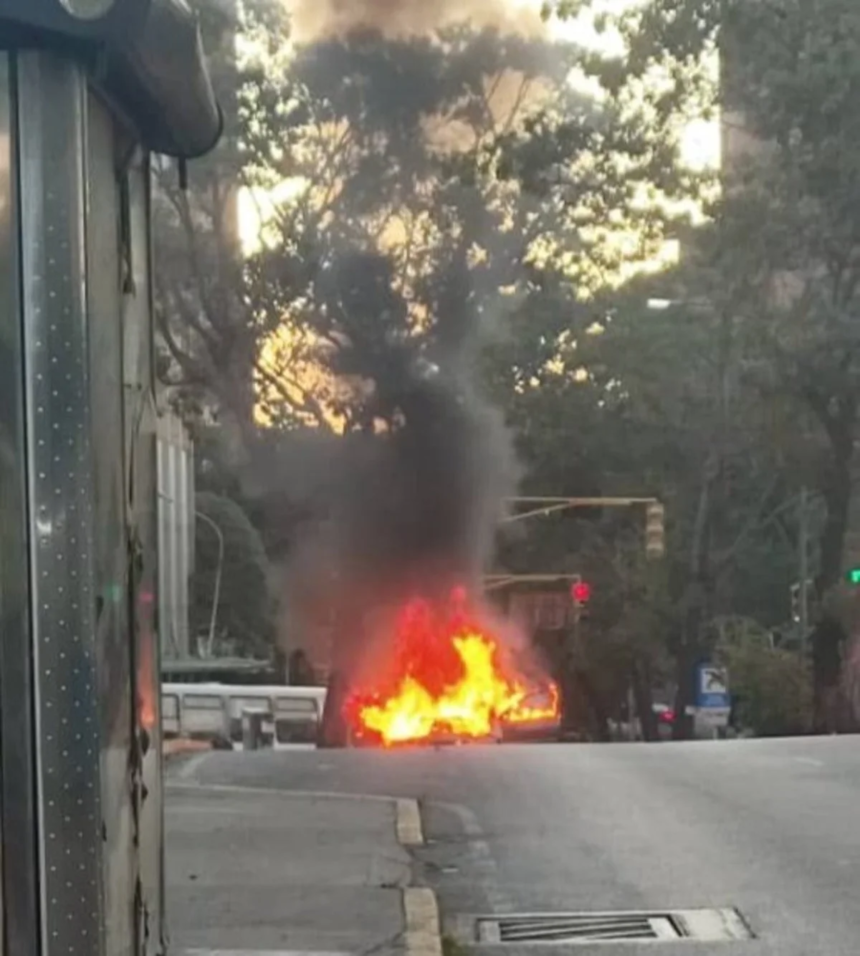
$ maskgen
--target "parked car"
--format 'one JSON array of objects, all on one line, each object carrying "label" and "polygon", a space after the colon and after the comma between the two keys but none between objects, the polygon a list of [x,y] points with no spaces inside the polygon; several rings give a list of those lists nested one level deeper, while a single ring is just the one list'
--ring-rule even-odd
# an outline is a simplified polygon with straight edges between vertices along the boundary
[{"label": "parked car", "polygon": [[652,711],[655,715],[657,719],[657,728],[659,739],[670,739],[672,735],[672,731],[675,719],[674,709],[670,705],[655,702],[652,706]]}]

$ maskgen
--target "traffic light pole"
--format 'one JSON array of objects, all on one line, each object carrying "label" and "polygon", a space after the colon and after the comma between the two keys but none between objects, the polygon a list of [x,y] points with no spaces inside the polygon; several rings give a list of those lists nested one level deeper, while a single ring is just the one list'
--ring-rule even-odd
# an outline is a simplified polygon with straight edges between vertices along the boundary
[{"label": "traffic light pole", "polygon": [[650,558],[663,558],[665,551],[664,505],[657,498],[651,497],[554,497],[520,496],[506,499],[506,503],[512,506],[528,506],[527,510],[512,514],[501,519],[501,525],[579,507],[615,507],[624,508],[644,505],[646,510],[645,544],[646,556]]},{"label": "traffic light pole", "polygon": [[529,510],[508,516],[502,519],[502,523],[509,523],[535,516],[544,515],[572,508],[585,507],[628,507],[638,505],[650,505],[659,504],[658,499],[651,497],[537,497],[521,496],[506,499],[506,503],[514,506],[519,505],[527,505],[531,506]]},{"label": "traffic light pole", "polygon": [[809,624],[808,579],[808,551],[809,533],[808,510],[808,497],[807,490],[804,485],[800,490],[799,539],[799,574],[800,584],[799,604],[802,654],[806,654]]},{"label": "traffic light pole", "polygon": [[561,581],[575,582],[581,580],[581,575],[577,573],[561,572],[563,573],[523,574],[492,574],[484,576],[484,585],[486,591],[494,590],[505,587],[510,584],[522,582],[537,583],[555,583]]}]

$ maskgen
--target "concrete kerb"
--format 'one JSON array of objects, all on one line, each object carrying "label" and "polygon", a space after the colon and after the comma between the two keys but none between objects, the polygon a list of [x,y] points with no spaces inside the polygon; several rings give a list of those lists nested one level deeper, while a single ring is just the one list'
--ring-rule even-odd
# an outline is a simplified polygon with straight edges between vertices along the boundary
[{"label": "concrete kerb", "polygon": [[397,799],[395,803],[396,811],[396,833],[398,841],[403,847],[416,847],[424,844],[424,838],[420,811],[417,801],[413,799]]},{"label": "concrete kerb", "polygon": [[403,899],[406,928],[405,940],[407,956],[441,956],[443,952],[438,904],[435,893],[431,889],[424,887],[406,887]]},{"label": "concrete kerb", "polygon": [[[405,925],[405,942],[406,956],[442,956],[441,923],[436,895],[431,888],[410,886],[403,889],[403,902]],[[396,799],[396,827],[398,843],[407,848],[414,848],[425,844],[419,805],[415,799]]]},{"label": "concrete kerb", "polygon": [[[409,850],[425,845],[419,803],[413,799],[375,795],[349,794],[326,791],[286,791],[273,788],[262,788],[241,786],[196,784],[185,778],[181,781],[168,781],[168,789],[191,791],[203,789],[209,791],[231,793],[256,793],[283,796],[303,795],[317,799],[329,799],[367,801],[380,801],[394,805],[396,837],[399,844]],[[406,886],[402,890],[405,930],[405,956],[442,956],[443,950],[439,909],[435,891],[426,887]]]}]

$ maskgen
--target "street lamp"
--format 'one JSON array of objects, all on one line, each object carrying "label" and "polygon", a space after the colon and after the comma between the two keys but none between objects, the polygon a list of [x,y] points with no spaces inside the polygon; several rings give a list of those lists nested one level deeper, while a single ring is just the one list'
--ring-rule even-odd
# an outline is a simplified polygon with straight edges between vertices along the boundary
[{"label": "street lamp", "polygon": [[195,516],[212,528],[218,538],[218,558],[209,628],[205,657],[210,658],[213,652],[215,631],[220,593],[224,553],[224,539],[222,531],[215,521],[200,511],[195,511]]}]

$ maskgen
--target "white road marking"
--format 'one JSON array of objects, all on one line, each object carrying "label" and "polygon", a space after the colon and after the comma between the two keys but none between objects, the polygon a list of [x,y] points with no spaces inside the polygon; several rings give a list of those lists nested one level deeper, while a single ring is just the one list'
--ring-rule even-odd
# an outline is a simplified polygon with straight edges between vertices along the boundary
[{"label": "white road marking", "polygon": [[184,761],[176,771],[175,776],[178,779],[188,780],[193,778],[197,770],[211,755],[213,751],[204,751],[193,756]]},{"label": "white road marking", "polygon": [[794,762],[808,766],[823,767],[824,763],[823,761],[813,758],[799,756],[792,758]]},{"label": "white road marking", "polygon": [[239,950],[189,949],[179,951],[178,956],[351,956],[351,954],[343,952],[313,951],[303,950],[277,950],[279,951],[245,949]]},{"label": "white road marking", "polygon": [[240,785],[210,784],[193,781],[180,783],[176,778],[172,779],[167,778],[166,783],[167,789],[179,792],[204,792],[244,794],[249,795],[258,794],[285,798],[300,797],[309,797],[315,799],[349,800],[382,802],[389,804],[396,803],[396,798],[389,796],[331,791],[322,791],[295,789],[281,789],[274,787],[260,787]]}]

